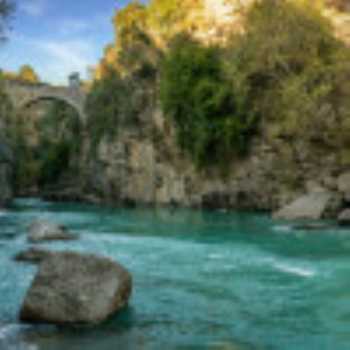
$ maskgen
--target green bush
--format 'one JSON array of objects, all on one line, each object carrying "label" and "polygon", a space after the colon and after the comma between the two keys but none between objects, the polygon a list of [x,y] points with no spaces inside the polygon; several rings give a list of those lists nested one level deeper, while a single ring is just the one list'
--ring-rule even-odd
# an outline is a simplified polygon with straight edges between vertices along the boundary
[{"label": "green bush", "polygon": [[171,43],[169,51],[164,59],[162,66],[160,88],[160,96],[163,109],[166,115],[171,117],[175,123],[179,145],[191,155],[197,166],[201,167],[212,164],[224,163],[228,157],[234,153],[241,154],[246,151],[252,131],[255,129],[257,120],[252,116],[246,113],[245,98],[234,91],[234,85],[226,78],[224,74],[221,50],[217,47],[205,47],[185,35],[180,35]]},{"label": "green bush", "polygon": [[342,103],[346,102],[348,98],[335,101],[335,89],[339,89],[340,81],[343,81],[343,89],[350,90],[344,86],[345,82],[341,77],[349,70],[349,50],[338,40],[334,36],[333,30],[330,24],[321,14],[319,10],[309,2],[293,2],[285,0],[266,0],[257,3],[251,8],[246,19],[246,34],[233,38],[227,65],[228,73],[236,84],[246,87],[247,98],[250,102],[249,107],[252,114],[258,114],[266,124],[277,123],[281,133],[292,137],[303,136],[323,122],[322,111],[326,105],[332,105],[331,109],[336,113]]},{"label": "green bush", "polygon": [[64,172],[67,172],[69,168],[72,150],[72,146],[70,142],[66,141],[59,141],[61,142],[48,144],[44,153],[41,153],[41,165],[39,175],[39,185],[48,185],[55,184],[60,179]]},{"label": "green bush", "polygon": [[40,135],[41,142],[54,141],[54,143],[61,142],[68,142],[71,146],[71,151],[72,155],[80,152],[83,140],[82,134],[83,128],[79,114],[68,104],[62,101],[52,101],[47,112],[43,118],[37,122],[37,131]]},{"label": "green bush", "polygon": [[120,126],[123,124],[136,122],[136,117],[135,106],[132,104],[131,99],[134,89],[130,81],[121,78],[115,70],[111,69],[108,74],[106,74],[104,78],[95,82],[88,96],[87,102],[88,120],[88,129],[93,147],[94,149],[98,144],[104,136],[111,138],[117,136]]},{"label": "green bush", "polygon": [[87,128],[89,133],[92,146],[91,150],[96,152],[96,147],[102,139],[106,137],[112,139],[118,136],[118,133],[122,127],[134,127],[139,125],[139,120],[138,115],[145,107],[149,103],[148,99],[147,90],[140,79],[139,74],[149,75],[148,67],[144,72],[136,71],[134,75],[123,78],[112,68],[104,78],[95,82],[88,96],[87,103],[88,119]]},{"label": "green bush", "polygon": [[76,179],[79,172],[79,168],[77,162],[71,161],[79,158],[82,142],[82,126],[78,114],[69,106],[66,103],[58,101],[52,101],[42,117],[38,119],[31,119],[32,115],[18,115],[13,118],[11,129],[11,138],[15,154],[15,182],[17,190],[25,190],[33,186],[40,186],[51,185],[59,183],[63,175],[72,179]]}]

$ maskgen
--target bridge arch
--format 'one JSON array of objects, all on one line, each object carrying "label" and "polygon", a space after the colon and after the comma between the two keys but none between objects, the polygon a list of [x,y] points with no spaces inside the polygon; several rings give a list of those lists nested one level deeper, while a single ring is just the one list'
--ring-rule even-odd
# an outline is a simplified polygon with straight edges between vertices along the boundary
[{"label": "bridge arch", "polygon": [[63,102],[70,106],[77,114],[78,115],[81,122],[84,122],[86,118],[85,117],[85,113],[83,107],[77,103],[72,99],[63,96],[46,94],[48,95],[43,94],[41,95],[35,96],[24,100],[17,104],[16,109],[17,113],[23,112],[27,108],[41,101],[58,101]]}]

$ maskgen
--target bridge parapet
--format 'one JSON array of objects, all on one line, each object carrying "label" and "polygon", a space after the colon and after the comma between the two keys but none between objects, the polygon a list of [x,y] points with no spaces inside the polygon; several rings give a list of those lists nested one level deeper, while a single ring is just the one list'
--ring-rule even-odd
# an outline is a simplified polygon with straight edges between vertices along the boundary
[{"label": "bridge parapet", "polygon": [[9,97],[10,98],[15,109],[19,111],[27,106],[40,100],[51,99],[64,101],[75,109],[79,115],[82,122],[86,122],[86,116],[84,108],[86,97],[86,93],[80,88],[76,86],[71,86],[67,87],[63,86],[54,86],[43,83],[29,83],[5,80],[4,84],[4,88]]}]

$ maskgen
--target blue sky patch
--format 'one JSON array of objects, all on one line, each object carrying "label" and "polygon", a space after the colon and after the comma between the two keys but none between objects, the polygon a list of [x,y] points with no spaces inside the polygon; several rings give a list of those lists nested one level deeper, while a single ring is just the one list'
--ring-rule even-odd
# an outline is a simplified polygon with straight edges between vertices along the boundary
[{"label": "blue sky patch", "polygon": [[123,7],[131,0],[102,0],[17,0],[17,7],[8,41],[0,47],[0,67],[5,70],[17,71],[22,64],[29,64],[33,66],[43,80],[51,83],[60,84],[66,83],[67,77],[73,71],[79,72],[83,78],[87,77],[88,67],[96,64],[102,56],[103,47],[114,40],[114,30],[111,22],[115,9]]}]

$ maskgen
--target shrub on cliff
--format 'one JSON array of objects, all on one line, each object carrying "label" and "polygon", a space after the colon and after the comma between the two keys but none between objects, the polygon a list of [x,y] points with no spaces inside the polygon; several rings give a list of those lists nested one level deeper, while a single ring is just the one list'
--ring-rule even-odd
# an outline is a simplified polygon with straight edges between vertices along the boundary
[{"label": "shrub on cliff", "polygon": [[[56,143],[47,142],[45,149],[41,150],[41,157],[40,168],[38,176],[38,180],[40,185],[51,185],[57,183],[61,176],[68,173],[70,166],[70,161],[72,154],[72,147],[73,149],[72,141],[63,140]],[[43,143],[42,148],[45,146]]]},{"label": "shrub on cliff", "polygon": [[166,115],[172,118],[175,123],[178,142],[180,146],[190,154],[198,167],[225,162],[232,153],[242,154],[247,148],[249,139],[256,124],[256,119],[246,113],[245,100],[242,95],[235,94],[234,87],[224,75],[223,66],[221,56],[221,50],[217,47],[205,47],[185,35],[179,35],[171,43],[169,51],[164,59],[162,66],[160,88],[160,96],[163,109]]},{"label": "shrub on cliff", "polygon": [[6,136],[10,136],[10,128],[14,111],[13,106],[8,95],[6,93],[4,87],[4,80],[3,73],[0,69],[0,110],[1,132],[6,134]]},{"label": "shrub on cliff", "polygon": [[[48,185],[55,184],[61,181],[61,177],[74,179],[78,177],[79,173],[79,168],[77,159],[79,159],[82,142],[82,126],[78,115],[75,110],[64,102],[57,101],[53,101],[49,103],[37,106],[27,110],[13,117],[11,131],[15,154],[15,182],[17,190],[21,191],[39,185]],[[44,113],[38,118],[37,111]]]},{"label": "shrub on cliff", "polygon": [[91,143],[91,151],[94,152],[102,139],[112,139],[116,137],[121,129],[134,128],[140,125],[140,113],[144,111],[151,102],[153,89],[150,88],[148,78],[150,73],[145,66],[143,71],[137,70],[131,75],[122,78],[115,69],[109,69],[107,74],[101,79],[95,81],[88,96],[87,103],[88,121],[87,125]]},{"label": "shrub on cliff", "polygon": [[110,69],[103,79],[95,81],[93,86],[88,96],[87,102],[88,120],[88,129],[92,143],[95,147],[105,135],[111,137],[116,134],[119,128],[119,119],[121,106],[127,103],[128,95],[128,91],[125,90],[125,85],[114,69]]},{"label": "shrub on cliff", "polygon": [[[349,102],[349,96],[342,99],[337,91],[350,92],[349,85],[343,77],[349,75],[349,50],[339,41],[334,36],[333,29],[329,23],[322,15],[318,8],[310,2],[301,1],[295,2],[284,0],[266,0],[256,3],[250,10],[246,19],[246,33],[232,40],[231,57],[228,64],[229,68],[229,74],[239,85],[248,87],[248,97],[253,114],[257,113],[261,116],[266,124],[275,123],[282,134],[292,137],[299,136],[305,136],[319,128],[321,124],[331,124],[330,119],[333,114],[343,113],[334,118],[334,127],[336,121],[347,117],[344,113],[348,108],[338,108]],[[328,130],[329,126],[323,125]]]}]

